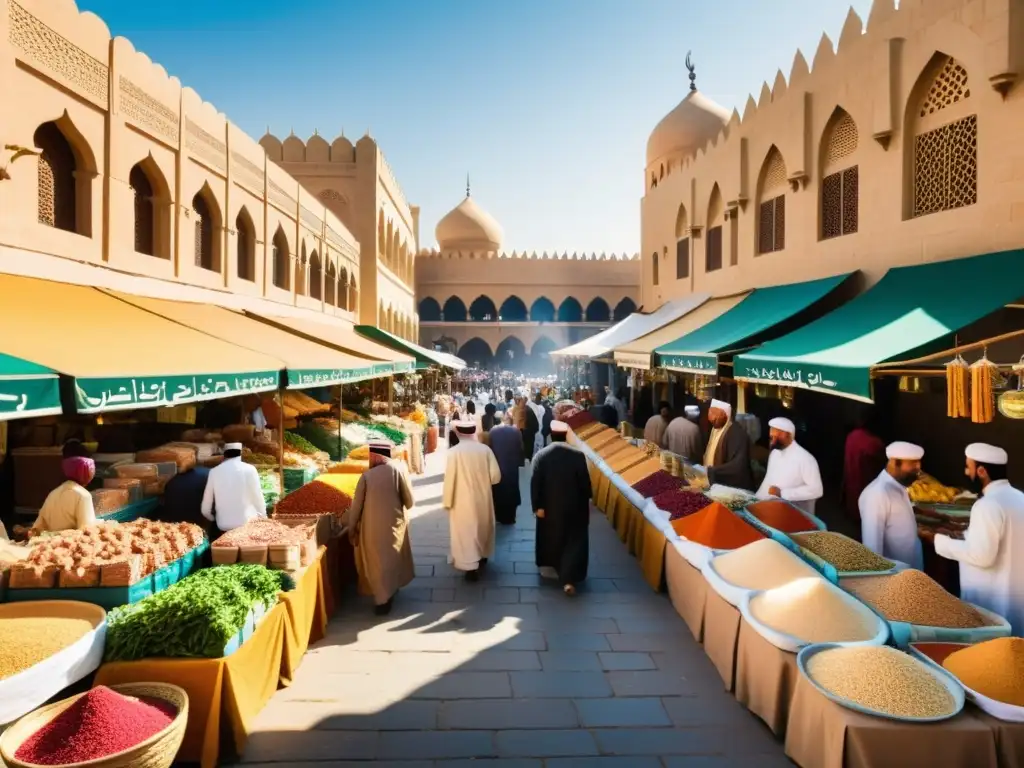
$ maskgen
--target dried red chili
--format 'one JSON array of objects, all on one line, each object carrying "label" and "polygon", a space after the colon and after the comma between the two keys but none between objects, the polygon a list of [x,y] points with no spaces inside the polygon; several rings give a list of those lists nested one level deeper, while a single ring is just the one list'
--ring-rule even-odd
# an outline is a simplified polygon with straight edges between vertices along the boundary
[{"label": "dried red chili", "polygon": [[632,485],[632,488],[638,493],[645,498],[652,498],[666,491],[674,489],[679,489],[682,485],[682,481],[663,470],[660,470]]},{"label": "dried red chili", "polygon": [[178,713],[171,703],[157,699],[126,697],[103,685],[90,690],[58,716],[27,739],[14,753],[19,761],[40,765],[64,765],[98,759],[130,749],[166,728]]},{"label": "dried red chili", "polygon": [[711,504],[711,499],[701,493],[693,491],[680,489],[670,489],[659,494],[653,498],[654,504],[661,510],[670,514],[670,520],[675,520],[696,513]]}]

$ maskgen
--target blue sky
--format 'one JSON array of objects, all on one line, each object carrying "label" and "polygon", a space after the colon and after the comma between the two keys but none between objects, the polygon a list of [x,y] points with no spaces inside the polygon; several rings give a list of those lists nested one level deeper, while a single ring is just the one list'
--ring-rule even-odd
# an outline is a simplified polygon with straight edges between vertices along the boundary
[{"label": "blue sky", "polygon": [[[432,247],[435,222],[463,197],[467,171],[471,175],[474,198],[503,224],[506,250],[637,252],[646,139],[655,124],[687,94],[686,51],[692,49],[700,90],[726,107],[739,107],[781,68],[787,77],[797,47],[811,60],[823,30],[836,42],[849,5],[838,0],[717,0],[701,4],[686,0],[366,0],[147,0],[79,0],[79,8],[100,14],[115,35],[123,35],[257,139],[268,126],[282,139],[292,130],[304,139],[316,129],[330,141],[342,130],[354,141],[369,129],[383,149],[410,203],[421,205],[421,247]],[[854,0],[853,6],[866,21],[871,0]]]}]

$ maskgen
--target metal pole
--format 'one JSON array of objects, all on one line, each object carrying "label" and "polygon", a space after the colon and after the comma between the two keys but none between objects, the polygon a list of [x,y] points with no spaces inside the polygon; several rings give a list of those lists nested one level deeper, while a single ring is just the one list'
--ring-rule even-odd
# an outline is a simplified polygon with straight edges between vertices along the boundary
[{"label": "metal pole", "polygon": [[279,469],[279,476],[281,487],[281,495],[285,495],[284,464],[283,458],[284,452],[284,437],[285,425],[284,402],[284,389],[279,386],[277,397],[280,418],[279,419],[278,453]]}]

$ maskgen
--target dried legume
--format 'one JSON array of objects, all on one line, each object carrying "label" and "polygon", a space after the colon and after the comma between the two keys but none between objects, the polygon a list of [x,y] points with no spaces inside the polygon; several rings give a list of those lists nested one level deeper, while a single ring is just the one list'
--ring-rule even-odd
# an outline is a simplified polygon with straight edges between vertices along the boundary
[{"label": "dried legume", "polygon": [[1024,638],[1010,637],[990,640],[954,652],[945,659],[942,665],[966,686],[988,698],[1007,704],[1024,707]]},{"label": "dried legume", "polygon": [[766,590],[781,586],[797,579],[809,577],[817,577],[817,573],[813,568],[776,541],[769,539],[761,539],[728,553],[716,557],[713,562],[714,569],[725,581],[740,588],[752,590]]},{"label": "dried legume", "polygon": [[94,628],[88,620],[48,616],[9,618],[0,620],[0,680],[13,676],[41,662],[78,641]]},{"label": "dried legume", "polygon": [[854,605],[843,598],[836,589],[818,575],[799,579],[755,596],[750,602],[751,613],[760,622],[770,628],[808,643],[831,642],[860,642],[872,639],[878,631],[879,621],[876,615],[860,604]]},{"label": "dried legume", "polygon": [[888,571],[895,567],[894,563],[876,554],[859,542],[837,533],[825,531],[793,535],[793,539],[801,546],[833,566],[840,572],[857,572]]},{"label": "dried legume", "polygon": [[892,575],[856,577],[841,580],[841,586],[875,609],[888,620],[926,626],[965,629],[989,626],[990,622],[971,606],[950,594],[937,583],[921,571],[910,569]]},{"label": "dried legume", "polygon": [[907,718],[928,718],[950,716],[955,713],[955,700],[946,687],[919,661],[895,649],[885,646],[857,646],[827,649],[813,656],[807,666],[808,675],[818,684],[834,695],[881,714]]}]

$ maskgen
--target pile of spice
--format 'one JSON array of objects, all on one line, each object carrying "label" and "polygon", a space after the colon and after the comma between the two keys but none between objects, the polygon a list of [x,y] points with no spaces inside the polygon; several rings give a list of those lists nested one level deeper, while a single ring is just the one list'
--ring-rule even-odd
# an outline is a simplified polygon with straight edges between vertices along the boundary
[{"label": "pile of spice", "polygon": [[910,569],[892,575],[855,577],[841,580],[841,586],[876,610],[887,620],[925,626],[964,629],[978,628],[991,625],[983,615],[971,606],[950,594],[936,582],[921,571]]},{"label": "pile of spice", "polygon": [[597,420],[595,418],[589,411],[581,410],[579,412],[567,416],[564,420],[572,430],[576,430]]},{"label": "pile of spice", "polygon": [[942,666],[960,680],[965,686],[986,697],[1010,705],[1024,707],[1024,638],[1009,637],[990,640],[957,650],[948,656]]},{"label": "pile of spice", "polygon": [[906,718],[935,718],[952,716],[956,709],[955,699],[947,689],[923,663],[900,651],[886,646],[855,646],[828,649],[813,656],[807,666],[808,675],[819,685],[836,696],[881,714]]},{"label": "pile of spice", "polygon": [[663,470],[659,470],[645,477],[632,485],[633,490],[645,498],[652,498],[666,491],[677,489],[681,488],[680,480]]},{"label": "pile of spice", "polygon": [[761,532],[721,505],[714,502],[700,511],[672,522],[673,530],[680,536],[695,543],[714,549],[730,550],[737,549],[753,542],[766,538]]},{"label": "pile of spice", "polygon": [[915,650],[921,653],[939,665],[943,665],[946,658],[953,653],[967,646],[963,643],[949,643],[925,641],[911,643],[911,647]]},{"label": "pile of spice", "polygon": [[94,629],[88,620],[52,616],[7,618],[0,620],[0,680],[11,677],[43,661],[77,642]]},{"label": "pile of spice", "polygon": [[763,538],[738,549],[714,558],[713,565],[716,572],[727,582],[742,589],[755,590],[769,590],[799,579],[819,576],[813,568],[776,541]]},{"label": "pile of spice", "polygon": [[802,513],[784,501],[772,500],[767,500],[754,503],[747,506],[747,511],[766,525],[784,533],[799,533],[817,530],[816,526]]},{"label": "pile of spice", "polygon": [[794,535],[793,538],[799,545],[833,566],[841,573],[870,572],[890,571],[895,567],[894,563],[876,554],[859,542],[840,534],[827,531],[821,531]]},{"label": "pile of spice", "polygon": [[83,695],[55,718],[27,739],[15,752],[15,757],[22,762],[39,765],[65,765],[95,760],[129,750],[167,728],[177,716],[177,709],[169,702],[154,698],[138,698],[125,696],[105,686],[97,686]]},{"label": "pile of spice", "polygon": [[675,488],[663,492],[653,497],[654,504],[661,510],[670,513],[670,520],[676,520],[698,512],[711,504],[711,500],[701,493],[681,488]]},{"label": "pile of spice", "polygon": [[[285,496],[278,502],[275,512],[275,516],[314,516],[330,514],[340,517],[352,504],[352,493],[347,493],[338,486],[347,487],[350,481],[353,488],[358,481],[360,475],[350,474],[327,474],[319,477]],[[349,482],[344,478],[352,478]]]},{"label": "pile of spice", "polygon": [[275,544],[289,545],[294,544],[302,544],[309,539],[309,531],[306,526],[294,527],[264,518],[255,518],[244,525],[225,533],[212,543],[212,547],[232,547],[259,546]]},{"label": "pile of spice", "polygon": [[871,640],[879,630],[879,619],[867,607],[846,601],[838,590],[819,576],[798,579],[755,596],[750,602],[750,609],[753,616],[765,626],[808,643],[835,642],[860,642]]}]

